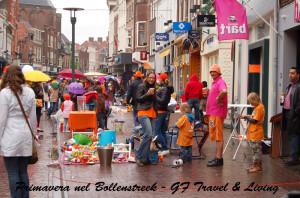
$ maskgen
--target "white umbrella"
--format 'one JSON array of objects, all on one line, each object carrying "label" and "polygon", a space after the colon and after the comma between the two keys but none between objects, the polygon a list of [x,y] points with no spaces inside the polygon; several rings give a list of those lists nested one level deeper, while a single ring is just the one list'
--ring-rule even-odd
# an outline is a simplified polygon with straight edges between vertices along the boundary
[{"label": "white umbrella", "polygon": [[106,76],[107,74],[102,73],[98,72],[88,72],[83,74],[86,76]]},{"label": "white umbrella", "polygon": [[29,71],[33,71],[34,70],[32,66],[30,65],[24,65],[22,69],[23,74],[24,73]]}]

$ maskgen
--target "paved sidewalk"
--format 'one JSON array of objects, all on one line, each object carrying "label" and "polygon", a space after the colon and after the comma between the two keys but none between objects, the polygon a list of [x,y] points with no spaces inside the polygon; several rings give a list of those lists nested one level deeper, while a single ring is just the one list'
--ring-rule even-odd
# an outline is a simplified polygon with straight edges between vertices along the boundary
[{"label": "paved sidewalk", "polygon": [[[203,150],[208,157],[204,160],[195,160],[191,163],[178,168],[172,168],[169,166],[177,156],[171,155],[165,158],[163,162],[155,166],[151,166],[139,167],[135,164],[131,163],[123,164],[113,164],[111,169],[100,168],[100,164],[83,166],[84,165],[62,165],[55,168],[46,166],[54,161],[50,157],[50,150],[65,139],[69,138],[70,134],[58,133],[56,143],[56,136],[52,136],[52,127],[49,120],[47,120],[43,117],[42,125],[45,130],[41,146],[39,152],[39,162],[29,168],[31,184],[44,186],[55,185],[69,186],[71,190],[68,192],[31,192],[31,197],[51,197],[55,198],[64,197],[87,197],[91,198],[96,197],[149,197],[208,197],[212,198],[217,197],[260,197],[264,198],[273,197],[283,197],[289,190],[300,190],[300,167],[286,168],[280,159],[273,159],[266,155],[263,156],[263,172],[254,174],[247,174],[245,169],[248,165],[249,158],[245,158],[246,149],[242,147],[237,156],[235,162],[231,159],[235,149],[231,144],[224,157],[224,166],[216,168],[206,168],[206,162],[213,156],[214,146],[209,139],[206,143]],[[96,191],[95,183],[104,182],[108,185],[116,182],[120,185],[152,185],[157,183],[157,188],[156,192],[120,192]],[[132,126],[132,121],[131,114],[127,113],[117,112],[112,115],[111,120],[118,119],[125,119],[124,135],[117,135],[118,142],[124,142],[125,138],[129,136]],[[1,198],[9,197],[7,178],[2,158],[0,158],[0,177],[4,178],[0,184]],[[201,190],[197,193],[197,186],[194,186],[194,182],[202,182],[206,186],[215,185],[220,186],[228,184],[226,192],[214,192]],[[243,191],[253,182],[262,186],[268,185],[273,191],[278,185],[279,189],[274,195],[273,192],[253,192]],[[189,188],[183,193],[179,193],[182,189],[178,191],[173,195],[170,193],[175,189],[176,185],[171,189],[172,185],[177,182],[190,182]],[[74,190],[75,186],[87,186],[90,182],[89,191],[79,192]],[[234,191],[231,189],[240,181],[240,191]],[[170,125],[172,125],[179,115],[172,115]],[[226,137],[230,132],[226,129]]]}]

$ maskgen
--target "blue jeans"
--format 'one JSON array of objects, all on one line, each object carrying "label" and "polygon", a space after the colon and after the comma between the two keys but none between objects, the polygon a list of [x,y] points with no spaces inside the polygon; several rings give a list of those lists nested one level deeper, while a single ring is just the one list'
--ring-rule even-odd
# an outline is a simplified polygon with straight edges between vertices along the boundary
[{"label": "blue jeans", "polygon": [[150,158],[150,146],[154,132],[155,124],[154,120],[146,116],[140,116],[142,117],[138,117],[139,121],[142,126],[143,135],[142,138],[142,143],[141,141],[140,146],[138,149],[136,153],[136,157],[138,161],[139,160],[143,163],[148,163]]},{"label": "blue jeans", "polygon": [[139,125],[140,124],[138,120],[137,111],[137,110],[133,108],[132,113],[133,113],[133,117],[134,125],[135,127]]},{"label": "blue jeans", "polygon": [[164,113],[158,113],[157,118],[155,120],[155,133],[158,137],[158,140],[162,147],[161,151],[162,150],[166,150],[168,149],[167,144],[167,139],[166,134],[167,126],[166,120],[168,117],[168,113],[166,112]]},{"label": "blue jeans", "polygon": [[192,98],[193,99],[189,99],[188,101],[189,107],[190,105],[191,110],[194,109],[195,119],[195,121],[200,121],[200,99]]},{"label": "blue jeans", "polygon": [[12,198],[29,198],[29,191],[27,191],[23,188],[19,187],[24,186],[28,187],[29,185],[29,179],[27,169],[30,157],[4,157],[4,161],[8,176],[10,192]]},{"label": "blue jeans", "polygon": [[50,117],[53,111],[54,112],[58,110],[58,102],[51,102],[50,104],[50,108],[48,110],[48,117]]},{"label": "blue jeans", "polygon": [[292,160],[298,160],[299,158],[299,148],[300,138],[300,134],[291,133],[289,139],[290,137],[290,156]]},{"label": "blue jeans", "polygon": [[68,121],[69,119],[68,118],[64,118],[64,132],[68,131],[69,130]]},{"label": "blue jeans", "polygon": [[192,146],[181,146],[180,149],[181,147],[180,152],[180,157],[183,161],[184,162],[188,162],[192,161]]}]

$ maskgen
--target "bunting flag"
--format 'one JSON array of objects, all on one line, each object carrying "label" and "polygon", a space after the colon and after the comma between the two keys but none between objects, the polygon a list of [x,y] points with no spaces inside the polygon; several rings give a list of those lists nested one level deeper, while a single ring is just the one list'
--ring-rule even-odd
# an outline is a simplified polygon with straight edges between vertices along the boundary
[{"label": "bunting flag", "polygon": [[295,0],[295,22],[300,22],[300,0]]},{"label": "bunting flag", "polygon": [[217,15],[218,37],[218,41],[224,40],[245,39],[249,40],[248,25],[246,11],[244,7],[236,0],[215,0],[216,11]]}]

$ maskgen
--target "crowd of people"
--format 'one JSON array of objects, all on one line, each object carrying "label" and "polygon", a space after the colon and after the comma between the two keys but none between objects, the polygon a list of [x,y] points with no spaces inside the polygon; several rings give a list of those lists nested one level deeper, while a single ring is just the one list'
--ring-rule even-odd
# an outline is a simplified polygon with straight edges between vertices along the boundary
[{"label": "crowd of people", "polygon": [[[0,89],[0,142],[1,154],[4,158],[5,165],[8,175],[10,190],[13,197],[28,197],[29,191],[15,190],[17,182],[24,182],[25,186],[29,184],[27,168],[32,152],[32,138],[29,127],[27,127],[24,116],[22,116],[21,106],[18,102],[16,94],[20,97],[22,105],[33,131],[41,131],[40,121],[43,109],[47,114],[48,118],[60,108],[63,114],[65,126],[64,131],[68,131],[68,118],[70,111],[78,109],[77,104],[77,96],[88,94],[87,104],[90,110],[95,110],[97,114],[98,128],[107,129],[107,119],[110,107],[115,101],[115,94],[117,90],[117,81],[106,79],[99,79],[95,81],[87,80],[81,83],[84,91],[80,94],[71,93],[69,88],[71,80],[55,78],[46,83],[37,83],[27,82],[19,66],[9,66],[2,77]],[[208,117],[208,127],[211,141],[217,142],[215,156],[207,163],[208,167],[224,166],[223,154],[224,136],[223,131],[224,121],[227,115],[228,102],[227,95],[227,86],[223,78],[220,66],[214,63],[210,68],[210,74],[213,81],[209,90],[206,82],[200,82],[196,75],[192,75],[184,90],[185,102],[180,105],[181,116],[175,124],[179,131],[177,141],[180,148],[180,157],[184,163],[192,161],[193,125],[197,122],[203,122],[204,115]],[[169,104],[174,94],[174,88],[169,82],[167,73],[156,74],[151,71],[145,75],[137,70],[130,81],[126,95],[125,103],[131,104],[135,126],[142,125],[142,140],[136,154],[136,163],[140,166],[157,163],[153,158],[152,142],[157,142],[159,146],[159,151],[161,155],[169,154],[166,135],[169,124],[170,111]],[[285,163],[289,166],[299,164],[300,120],[300,85],[299,80],[300,74],[298,69],[293,67],[289,70],[290,84],[287,88],[283,105],[283,130],[290,135],[290,160]],[[252,153],[253,160],[247,171],[251,173],[262,171],[261,142],[264,137],[264,128],[265,110],[258,93],[251,92],[248,96],[248,101],[253,107],[253,114],[240,116],[249,122],[247,137]]]}]

